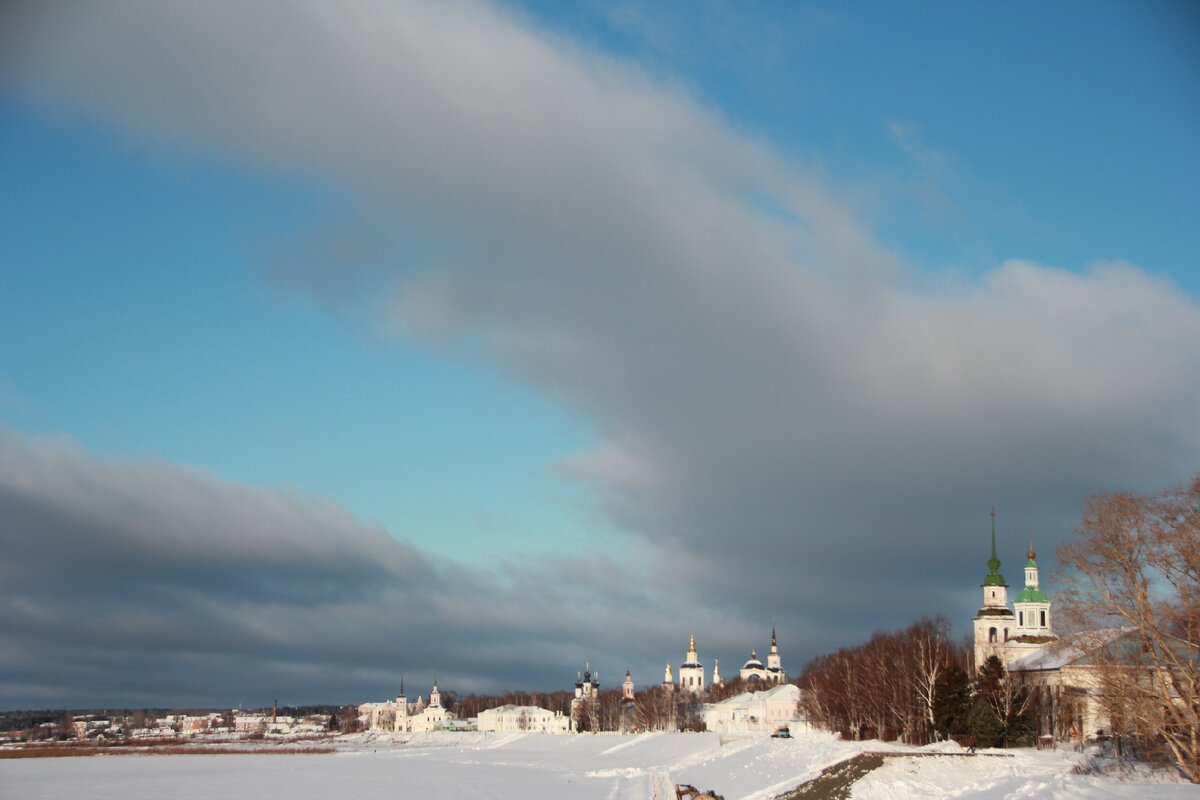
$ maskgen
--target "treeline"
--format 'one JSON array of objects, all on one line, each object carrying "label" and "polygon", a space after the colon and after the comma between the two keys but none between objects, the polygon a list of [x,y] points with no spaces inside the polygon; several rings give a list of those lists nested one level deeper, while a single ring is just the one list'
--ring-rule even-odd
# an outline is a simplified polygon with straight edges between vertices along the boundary
[{"label": "treeline", "polygon": [[990,659],[973,680],[968,674],[973,653],[968,643],[956,645],[949,640],[950,622],[941,616],[925,618],[900,631],[876,633],[863,645],[844,648],[811,661],[798,680],[803,693],[801,704],[812,725],[840,733],[844,738],[856,740],[875,738],[921,744],[952,738],[965,745],[998,746],[1035,743],[1039,693],[1008,675],[998,659]]},{"label": "treeline", "polygon": [[506,705],[539,707],[563,714],[569,714],[573,693],[562,690],[551,692],[532,692],[508,690],[495,695],[480,695],[472,694],[459,696],[452,692],[442,692],[442,704],[461,718],[475,717],[481,712]]}]

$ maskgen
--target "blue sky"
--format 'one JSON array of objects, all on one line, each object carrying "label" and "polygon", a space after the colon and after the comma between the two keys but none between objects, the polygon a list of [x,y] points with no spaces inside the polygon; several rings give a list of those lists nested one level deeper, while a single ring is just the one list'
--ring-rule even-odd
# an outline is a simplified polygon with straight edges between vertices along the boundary
[{"label": "blue sky", "polygon": [[[882,628],[943,612],[961,626],[973,611],[993,505],[1014,565],[1030,535],[1049,561],[1092,491],[1156,488],[1188,478],[1200,447],[1200,279],[1200,15],[1187,3],[925,4],[368,3],[225,6],[129,3],[10,7],[0,30],[0,524],[11,558],[1,637],[10,649],[0,706],[254,702],[285,685],[295,702],[387,696],[399,671],[469,690],[565,687],[582,661],[651,681],[694,631],[704,656],[740,661],[777,618],[788,668]],[[153,683],[103,648],[112,641],[176,664]],[[86,675],[37,667],[63,653],[112,665]],[[77,588],[43,603],[35,577],[60,571]],[[160,632],[179,628],[211,646],[201,656]],[[84,610],[99,616],[95,643],[79,633]],[[333,655],[309,656],[314,641],[336,641]]]},{"label": "blue sky", "polygon": [[[5,216],[13,226],[5,246],[5,295],[13,301],[5,316],[6,423],[19,429],[44,434],[66,433],[100,453],[125,457],[151,456],[205,467],[229,479],[256,484],[283,484],[333,496],[360,515],[428,539],[435,550],[482,559],[543,541],[563,525],[552,487],[544,486],[543,465],[584,439],[559,411],[484,365],[465,364],[373,335],[276,286],[264,274],[272,254],[339,203],[309,181],[273,175],[249,175],[189,154],[168,163],[163,156],[141,157],[102,132],[46,125],[15,104],[5,118],[5,172],[20,189],[6,193]],[[460,490],[469,483],[478,487],[467,497]]]}]

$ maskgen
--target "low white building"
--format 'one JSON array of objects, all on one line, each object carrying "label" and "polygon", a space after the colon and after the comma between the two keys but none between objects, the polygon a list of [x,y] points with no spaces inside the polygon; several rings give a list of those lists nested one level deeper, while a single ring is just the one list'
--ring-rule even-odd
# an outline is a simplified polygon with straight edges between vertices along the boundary
[{"label": "low white building", "polygon": [[235,730],[240,733],[250,733],[260,731],[265,731],[267,727],[271,722],[271,715],[259,713],[238,713],[234,715]]},{"label": "low white building", "polygon": [[702,711],[702,717],[707,730],[724,733],[763,732],[773,733],[782,726],[793,726],[803,721],[799,714],[800,689],[793,684],[783,684],[764,691],[746,692],[716,703],[705,704]]},{"label": "low white building", "polygon": [[557,734],[570,732],[570,718],[561,713],[538,707],[528,706],[505,705],[481,712],[477,718],[477,730],[482,731],[509,732],[528,732]]}]

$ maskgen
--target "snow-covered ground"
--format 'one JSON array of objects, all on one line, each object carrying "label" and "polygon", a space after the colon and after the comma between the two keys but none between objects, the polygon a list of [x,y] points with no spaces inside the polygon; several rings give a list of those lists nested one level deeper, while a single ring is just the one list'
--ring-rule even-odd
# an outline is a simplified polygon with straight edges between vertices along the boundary
[{"label": "snow-covered ground", "polygon": [[[390,736],[361,735],[337,739],[337,753],[297,755],[136,755],[0,760],[0,798],[15,800],[79,797],[91,800],[128,800],[132,797],[169,797],[173,800],[280,797],[292,800],[327,800],[340,797],[438,798],[476,800],[487,798],[599,800],[673,800],[675,782],[716,789],[729,800],[767,800],[818,774],[823,768],[865,750],[922,751],[873,743],[847,743],[823,734],[805,734],[787,741],[756,735],[741,738],[711,734],[579,735],[439,733]],[[1017,750],[1003,756],[894,758],[856,784],[853,796],[857,800],[963,798],[1045,798],[1049,800],[1122,798],[1200,799],[1200,788],[1147,774],[1128,782],[1071,773],[1081,756],[1068,752]]]}]

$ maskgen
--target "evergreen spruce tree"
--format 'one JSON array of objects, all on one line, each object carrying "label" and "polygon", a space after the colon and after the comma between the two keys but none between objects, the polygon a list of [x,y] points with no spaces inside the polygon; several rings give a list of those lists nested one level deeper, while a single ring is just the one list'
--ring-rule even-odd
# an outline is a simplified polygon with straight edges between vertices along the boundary
[{"label": "evergreen spruce tree", "polygon": [[979,747],[996,747],[1003,743],[1005,728],[1004,724],[992,707],[987,701],[977,694],[972,701],[966,719],[966,725],[969,742]]},{"label": "evergreen spruce tree", "polygon": [[970,680],[966,673],[955,664],[950,664],[935,685],[933,704],[935,731],[942,738],[959,738],[968,734],[968,716],[970,712],[972,701]]},{"label": "evergreen spruce tree", "polygon": [[980,668],[975,680],[973,699],[968,717],[968,734],[974,737],[977,745],[983,747],[994,747],[1004,744],[1007,731],[1004,696],[1007,673],[1000,659],[993,655],[988,658]]},{"label": "evergreen spruce tree", "polygon": [[976,678],[972,709],[969,716],[971,732],[981,746],[1007,746],[1031,745],[1036,743],[1039,696],[1035,689],[1009,674],[997,657],[992,656],[982,665]]}]

